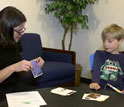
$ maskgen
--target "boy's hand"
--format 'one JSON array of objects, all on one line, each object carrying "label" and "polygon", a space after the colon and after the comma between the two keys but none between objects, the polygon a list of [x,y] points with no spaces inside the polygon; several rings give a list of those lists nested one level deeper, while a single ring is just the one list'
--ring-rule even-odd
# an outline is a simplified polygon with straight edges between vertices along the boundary
[{"label": "boy's hand", "polygon": [[97,83],[91,83],[89,86],[90,89],[95,89],[96,90],[100,89],[100,85]]},{"label": "boy's hand", "polygon": [[124,94],[124,88],[121,92]]}]

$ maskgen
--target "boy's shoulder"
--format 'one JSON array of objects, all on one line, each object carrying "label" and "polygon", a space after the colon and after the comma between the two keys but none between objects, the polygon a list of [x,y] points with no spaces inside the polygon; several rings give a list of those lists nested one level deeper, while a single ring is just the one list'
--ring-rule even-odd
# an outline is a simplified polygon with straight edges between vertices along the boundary
[{"label": "boy's shoulder", "polygon": [[113,54],[109,53],[104,50],[96,50],[95,55],[102,57],[105,56],[114,56],[118,55],[118,57],[124,57],[124,52],[119,52],[119,54]]},{"label": "boy's shoulder", "polygon": [[119,52],[119,55],[123,57],[124,57],[124,52]]},{"label": "boy's shoulder", "polygon": [[96,50],[95,54],[105,54],[107,53],[103,50]]},{"label": "boy's shoulder", "polygon": [[96,50],[94,56],[101,59],[102,58],[106,56],[108,56],[104,50]]},{"label": "boy's shoulder", "polygon": [[103,50],[96,50],[96,52],[100,53],[98,52],[102,53],[106,51]]}]

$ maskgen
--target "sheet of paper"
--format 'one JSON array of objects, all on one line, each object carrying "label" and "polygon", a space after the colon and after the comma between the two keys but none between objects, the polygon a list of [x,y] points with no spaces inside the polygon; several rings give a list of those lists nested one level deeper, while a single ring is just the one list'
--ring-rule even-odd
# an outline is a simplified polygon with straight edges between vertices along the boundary
[{"label": "sheet of paper", "polygon": [[85,100],[89,100],[100,101],[98,102],[104,101],[108,98],[110,97],[108,95],[104,95],[96,93],[84,93],[83,97],[81,98]]},{"label": "sheet of paper", "polygon": [[65,88],[59,87],[54,89],[53,89],[49,92],[56,94],[64,96],[68,96],[73,94],[77,92],[74,90],[67,89]]},{"label": "sheet of paper", "polygon": [[6,94],[6,96],[8,104],[9,107],[40,107],[40,105],[47,105],[43,98],[41,96],[38,91],[29,91],[27,92],[22,92],[10,93]]}]

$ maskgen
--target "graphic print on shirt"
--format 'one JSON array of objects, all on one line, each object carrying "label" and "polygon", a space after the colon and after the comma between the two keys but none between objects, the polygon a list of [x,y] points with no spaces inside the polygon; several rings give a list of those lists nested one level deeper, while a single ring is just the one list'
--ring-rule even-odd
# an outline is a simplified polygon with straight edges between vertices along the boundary
[{"label": "graphic print on shirt", "polygon": [[100,78],[104,80],[108,80],[115,81],[117,80],[117,76],[119,75],[123,75],[123,74],[122,70],[118,61],[114,61],[107,59],[109,60],[106,60],[104,64],[101,66],[101,71],[100,69],[101,74]]}]

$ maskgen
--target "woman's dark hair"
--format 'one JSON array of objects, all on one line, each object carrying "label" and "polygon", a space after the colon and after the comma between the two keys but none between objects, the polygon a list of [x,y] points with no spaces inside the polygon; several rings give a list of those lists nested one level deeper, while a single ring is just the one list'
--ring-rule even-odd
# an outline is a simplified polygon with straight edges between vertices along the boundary
[{"label": "woman's dark hair", "polygon": [[25,22],[26,22],[26,18],[22,12],[16,8],[11,6],[7,6],[9,7],[6,7],[2,10],[0,12],[0,46],[8,48],[10,48],[14,49],[16,45],[16,43],[14,39],[14,27],[16,27]]}]

